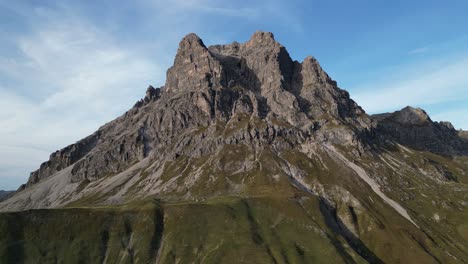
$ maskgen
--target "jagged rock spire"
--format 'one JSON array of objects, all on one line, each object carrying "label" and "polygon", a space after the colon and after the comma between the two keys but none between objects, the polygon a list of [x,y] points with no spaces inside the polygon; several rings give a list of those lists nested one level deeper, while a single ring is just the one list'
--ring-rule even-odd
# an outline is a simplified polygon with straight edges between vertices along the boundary
[{"label": "jagged rock spire", "polygon": [[193,33],[189,33],[180,41],[179,45],[179,49],[182,50],[187,50],[196,47],[201,47],[206,48],[202,40],[197,34]]},{"label": "jagged rock spire", "polygon": [[269,32],[260,31],[256,31],[251,37],[247,43],[249,44],[247,45],[269,45],[277,43],[279,44],[275,39],[273,33]]},{"label": "jagged rock spire", "polygon": [[199,90],[205,88],[213,87],[213,82],[219,80],[222,71],[221,66],[217,60],[213,57],[200,38],[195,33],[191,33],[186,36],[181,41],[174,61],[174,65],[167,71],[166,85],[165,86],[168,92],[176,92],[194,90]]}]

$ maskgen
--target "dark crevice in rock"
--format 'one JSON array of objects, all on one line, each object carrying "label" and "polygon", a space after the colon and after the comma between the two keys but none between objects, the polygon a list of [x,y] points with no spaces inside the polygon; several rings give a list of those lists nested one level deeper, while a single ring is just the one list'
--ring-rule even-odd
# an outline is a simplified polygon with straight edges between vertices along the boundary
[{"label": "dark crevice in rock", "polygon": [[150,259],[155,259],[159,257],[158,253],[159,253],[162,244],[162,240],[164,232],[164,210],[160,205],[156,205],[156,209],[155,209],[153,221],[154,223],[154,228],[153,233],[150,244],[149,251]]},{"label": "dark crevice in rock", "polygon": [[354,209],[354,207],[350,206],[348,206],[348,210],[351,217],[352,223],[354,227],[358,234],[359,234],[359,227],[358,218]]},{"label": "dark crevice in rock", "polygon": [[252,210],[250,206],[246,200],[242,200],[243,205],[245,206],[247,218],[248,221],[250,226],[250,232],[253,242],[258,245],[264,247],[268,255],[271,259],[272,263],[278,263],[278,262],[272,253],[271,250],[270,246],[266,243],[265,242],[261,234],[261,229],[254,217],[253,214]]},{"label": "dark crevice in rock", "polygon": [[107,254],[108,249],[109,235],[109,230],[105,229],[107,230],[103,230],[100,235],[101,239],[101,243],[102,247],[101,252],[101,259],[100,263],[105,263],[105,259]]},{"label": "dark crevice in rock", "polygon": [[337,215],[336,209],[324,198],[320,198],[320,210],[325,219],[327,225],[335,234],[340,236],[344,238],[348,243],[353,250],[369,263],[381,264],[385,263],[373,252],[357,237],[351,232]]},{"label": "dark crevice in rock", "polygon": [[23,227],[24,227],[23,221],[23,217],[18,213],[17,214],[13,214],[7,218],[7,222],[9,233],[8,231],[9,238],[2,238],[9,242],[5,245],[6,249],[6,257],[3,261],[6,263],[23,263],[25,260],[24,233]]},{"label": "dark crevice in rock", "polygon": [[434,260],[438,263],[442,263],[428,248],[422,241],[411,234],[412,233],[407,232],[407,235],[420,246],[421,250],[422,248],[425,253],[426,253]]},{"label": "dark crevice in rock", "polygon": [[[344,263],[349,264],[356,264],[356,262],[353,258],[347,251],[340,241],[336,238],[336,234],[331,234],[320,225],[313,216],[310,215],[310,214],[302,204],[297,200],[296,199],[297,204],[303,209],[307,216],[309,220],[311,220],[316,226],[320,228],[334,248],[344,262]],[[308,189],[306,192],[309,193]],[[324,199],[322,198],[318,197],[320,198],[318,199]],[[324,219],[327,221],[327,218]]]}]

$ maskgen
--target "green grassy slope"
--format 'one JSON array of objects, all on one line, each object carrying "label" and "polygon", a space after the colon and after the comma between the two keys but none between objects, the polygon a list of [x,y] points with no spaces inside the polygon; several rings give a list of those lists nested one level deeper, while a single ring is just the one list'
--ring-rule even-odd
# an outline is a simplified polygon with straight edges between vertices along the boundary
[{"label": "green grassy slope", "polygon": [[156,263],[241,263],[446,263],[457,263],[443,254],[424,234],[401,220],[395,222],[396,215],[374,215],[360,212],[359,220],[362,225],[360,233],[356,236],[346,229],[340,219],[341,213],[329,208],[319,197],[298,191],[293,196],[223,197],[209,199],[203,202],[177,202],[171,203],[143,202],[118,207],[74,208],[47,210],[36,210],[0,214],[0,263]]},{"label": "green grassy slope", "polygon": [[163,210],[155,205],[135,208],[96,208],[90,209],[86,208],[35,210],[11,213],[0,213],[0,263],[149,263],[156,258],[156,254],[160,244],[163,225]]},{"label": "green grassy slope", "polygon": [[[342,245],[343,241],[330,235],[326,227],[316,222],[323,222],[320,215],[307,215],[297,201],[265,198],[247,199],[225,197],[200,203],[177,203],[161,206],[150,202],[142,207],[142,204],[119,207],[95,208],[75,208],[48,210],[34,210],[15,213],[4,213],[0,215],[0,263],[154,263],[157,259],[159,263],[303,263],[331,261],[335,263],[354,263],[353,257],[361,263],[360,257],[350,249]],[[303,200],[303,204],[317,204],[316,200],[308,198]]]}]

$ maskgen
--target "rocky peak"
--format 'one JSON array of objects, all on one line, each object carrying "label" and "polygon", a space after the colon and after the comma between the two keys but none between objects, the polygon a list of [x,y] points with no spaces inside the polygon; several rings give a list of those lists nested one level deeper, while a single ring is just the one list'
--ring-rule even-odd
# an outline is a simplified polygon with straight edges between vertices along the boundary
[{"label": "rocky peak", "polygon": [[221,76],[222,69],[220,63],[215,59],[199,37],[195,33],[190,33],[181,40],[173,65],[167,72],[166,84],[165,86],[168,92],[177,92],[198,90],[213,87],[214,83],[218,83]]},{"label": "rocky peak", "polygon": [[[218,139],[228,142],[242,142],[261,144],[260,133],[271,141],[277,137],[273,134],[283,130],[288,130],[287,134],[297,135],[290,140],[295,142],[312,133],[318,140],[341,144],[354,144],[358,136],[356,132],[367,129],[368,117],[356,103],[351,100],[347,92],[338,88],[313,57],[307,57],[302,64],[292,60],[285,48],[275,40],[272,33],[264,32],[256,32],[248,42],[206,47],[202,40],[193,33],[187,35],[181,41],[172,67],[168,68],[166,83],[162,88],[147,87],[146,94],[134,107],[122,116],[102,127],[94,134],[53,154],[39,169],[32,173],[26,187],[33,185],[54,174],[68,167],[72,167],[71,172],[73,183],[83,179],[95,180],[105,173],[115,173],[136,161],[165,149],[168,158],[179,154],[187,142],[178,142],[177,148],[172,144],[181,139],[191,141],[190,137],[179,137],[195,128],[208,127],[218,122],[238,122],[239,116],[248,116],[253,120],[260,120],[266,124],[266,132],[253,127],[254,132],[248,131],[244,134]],[[223,145],[217,141],[211,147],[208,143],[202,147],[198,147],[190,153],[206,153],[208,148],[215,149]],[[215,133],[211,130],[200,136],[200,141],[211,133]],[[280,127],[271,120],[277,121],[285,126]]]},{"label": "rocky peak", "polygon": [[394,113],[393,114],[390,118],[391,118],[396,122],[403,124],[414,125],[422,125],[432,121],[431,120],[430,118],[424,110],[420,108],[414,108],[410,106],[407,106],[401,110]]},{"label": "rocky peak", "polygon": [[302,63],[302,67],[301,71],[302,77],[302,81],[304,86],[309,86],[315,84],[328,84],[335,85],[336,87],[336,82],[331,79],[328,75],[322,68],[318,62],[314,57],[310,56],[307,56]]},{"label": "rocky peak", "polygon": [[193,33],[190,33],[183,38],[180,42],[175,59],[174,64],[175,65],[187,63],[193,63],[194,61],[193,55],[206,55],[207,49],[202,40],[199,36]]},{"label": "rocky peak", "polygon": [[448,130],[455,131],[455,129],[452,123],[448,121],[441,121],[439,122],[438,122],[441,126],[446,127]]},{"label": "rocky peak", "polygon": [[156,98],[160,96],[160,88],[154,88],[154,87],[150,85],[147,89],[145,96],[145,98],[151,99]]},{"label": "rocky peak", "polygon": [[[255,113],[263,117],[270,116],[282,118],[291,124],[306,127],[310,126],[310,119],[334,121],[347,119],[346,123],[361,126],[367,126],[369,120],[365,118],[365,112],[350,99],[347,92],[338,88],[336,82],[331,79],[314,57],[308,57],[301,63],[293,61],[285,47],[275,40],[274,35],[269,32],[256,31],[247,42],[243,43],[234,42],[230,44],[220,45],[214,45],[207,48],[199,37],[193,34],[189,34],[181,41],[173,66],[168,70],[166,86],[168,92],[198,91],[196,102],[205,113],[210,113],[211,117],[219,117],[218,112],[233,113],[238,111]],[[358,115],[367,120],[354,121]]]},{"label": "rocky peak", "polygon": [[256,31],[251,37],[247,43],[246,44],[246,45],[251,46],[270,45],[281,45],[275,40],[274,35],[274,34],[270,32]]},{"label": "rocky peak", "polygon": [[160,98],[161,96],[161,88],[154,88],[154,87],[150,85],[147,89],[145,96],[145,97],[137,102],[134,107],[140,107],[154,100],[156,100]]},{"label": "rocky peak", "polygon": [[[250,67],[258,74],[260,79],[265,82],[268,82],[272,75],[278,75],[282,77],[283,83],[277,84],[275,85],[288,85],[287,82],[291,80],[294,64],[290,56],[285,47],[275,40],[273,33],[269,32],[256,31],[249,40],[241,46],[241,55],[245,57]],[[273,70],[273,72],[268,72],[269,70]]]},{"label": "rocky peak", "polygon": [[180,41],[179,46],[179,51],[183,51],[192,49],[200,47],[202,48],[206,48],[202,40],[197,34],[193,33],[189,33]]},{"label": "rocky peak", "polygon": [[424,109],[408,106],[396,112],[374,115],[372,117],[377,123],[377,133],[380,138],[384,140],[391,139],[401,144],[409,146],[416,149],[425,150],[445,155],[453,155],[466,154],[468,150],[468,142],[461,137],[450,122],[433,122]]}]

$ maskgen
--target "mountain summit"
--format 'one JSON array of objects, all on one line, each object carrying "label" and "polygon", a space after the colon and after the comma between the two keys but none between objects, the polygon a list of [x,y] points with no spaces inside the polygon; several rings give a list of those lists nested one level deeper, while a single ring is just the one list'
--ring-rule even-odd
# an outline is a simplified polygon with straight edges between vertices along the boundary
[{"label": "mountain summit", "polygon": [[[240,138],[250,145],[253,141],[266,141],[270,144],[280,144],[279,139],[275,140],[277,133],[294,134],[288,139],[299,143],[309,136],[323,142],[342,144],[360,143],[357,139],[371,125],[371,120],[357,104],[350,99],[347,92],[338,88],[335,83],[323,70],[314,58],[308,57],[301,63],[292,60],[284,47],[275,40],[272,33],[256,32],[248,42],[242,44],[236,43],[206,47],[200,38],[192,32],[181,40],[173,65],[167,72],[167,81],[164,87],[158,88],[149,87],[145,97],[123,116],[105,125],[92,135],[78,142],[52,154],[49,161],[41,165],[40,169],[32,173],[26,187],[30,186],[70,166],[68,175],[73,183],[85,180],[93,181],[108,173],[118,173],[136,161],[140,161],[150,156],[171,157],[184,154],[190,156],[205,154],[232,142],[240,143]],[[187,149],[184,145],[189,138],[193,140],[201,136],[195,134],[180,135],[196,128],[231,125],[241,122],[247,125],[251,121],[262,123],[264,127],[248,126],[247,128],[257,130],[255,138],[250,135],[238,135],[249,131],[242,129],[233,129],[232,133],[220,135],[212,128],[202,134],[204,143],[197,147],[192,146]],[[178,148],[167,148],[174,143]],[[282,122],[288,126],[277,125]]]},{"label": "mountain summit", "polygon": [[[58,210],[32,211],[28,213],[7,213],[0,217],[0,233],[7,237],[4,242],[13,244],[18,240],[25,241],[21,257],[47,261],[47,255],[35,254],[53,246],[37,245],[37,239],[58,240],[68,239],[71,244],[59,244],[49,254],[60,258],[79,251],[72,247],[86,240],[93,241],[93,256],[106,262],[126,262],[193,263],[309,263],[313,261],[339,263],[461,263],[468,258],[467,227],[468,141],[447,122],[433,122],[423,109],[408,107],[396,112],[370,116],[324,71],[316,59],[309,56],[301,62],[292,60],[285,47],[276,41],[272,33],[258,31],[247,42],[207,47],[196,34],[190,33],[181,40],[173,65],[168,69],[165,86],[158,88],[148,87],[145,97],[123,115],[99,128],[95,133],[52,154],[14,195],[0,204],[0,211],[54,208]],[[69,219],[80,219],[67,238],[38,230],[33,221],[47,222],[51,218],[56,228],[66,228]],[[31,230],[43,236],[25,239],[7,230]],[[81,225],[85,228],[87,221],[95,222],[87,228],[102,237],[98,238],[80,235]],[[44,249],[25,251],[31,244]],[[86,261],[90,255],[83,254],[78,257]],[[94,215],[92,220],[82,215]]]}]

